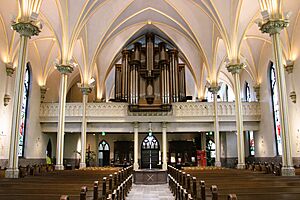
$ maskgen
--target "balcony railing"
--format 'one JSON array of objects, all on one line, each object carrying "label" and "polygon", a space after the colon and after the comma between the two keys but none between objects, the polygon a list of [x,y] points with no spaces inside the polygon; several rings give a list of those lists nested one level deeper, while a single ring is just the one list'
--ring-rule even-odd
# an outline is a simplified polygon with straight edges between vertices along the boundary
[{"label": "balcony railing", "polygon": [[[87,114],[88,122],[113,121],[111,120],[131,122],[132,121],[149,121],[149,117],[152,117],[151,121],[183,121],[204,122],[213,121],[214,112],[213,103],[204,102],[172,103],[172,112],[135,112],[133,113],[128,110],[128,103],[110,103],[87,103]],[[42,103],[40,107],[40,118],[41,122],[57,122],[58,118],[59,107],[59,103]],[[260,121],[261,110],[259,102],[243,102],[243,109],[244,121]],[[235,102],[218,102],[218,113],[220,121],[235,121]],[[67,103],[65,112],[66,118],[66,122],[77,122],[81,121],[82,113],[82,103]]]}]

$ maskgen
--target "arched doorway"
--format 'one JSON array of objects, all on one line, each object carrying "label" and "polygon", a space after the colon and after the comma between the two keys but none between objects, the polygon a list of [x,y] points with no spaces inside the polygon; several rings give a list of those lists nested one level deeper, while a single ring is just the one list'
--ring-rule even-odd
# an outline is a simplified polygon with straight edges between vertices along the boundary
[{"label": "arched doorway", "polygon": [[143,140],[141,150],[141,168],[146,168],[150,169],[154,168],[158,168],[159,160],[159,154],[160,146],[158,141],[154,135],[149,135]]},{"label": "arched doorway", "polygon": [[106,166],[110,165],[110,148],[108,143],[104,140],[102,140],[99,144],[98,148],[99,152],[98,156],[99,162],[99,166]]}]

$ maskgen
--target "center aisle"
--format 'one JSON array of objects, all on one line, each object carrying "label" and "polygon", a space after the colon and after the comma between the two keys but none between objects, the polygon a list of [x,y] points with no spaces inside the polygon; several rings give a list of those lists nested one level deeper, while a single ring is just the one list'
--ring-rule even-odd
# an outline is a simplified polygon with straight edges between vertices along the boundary
[{"label": "center aisle", "polygon": [[126,199],[131,200],[173,200],[175,199],[170,190],[168,186],[168,184],[152,185],[137,185],[133,184],[133,186]]}]

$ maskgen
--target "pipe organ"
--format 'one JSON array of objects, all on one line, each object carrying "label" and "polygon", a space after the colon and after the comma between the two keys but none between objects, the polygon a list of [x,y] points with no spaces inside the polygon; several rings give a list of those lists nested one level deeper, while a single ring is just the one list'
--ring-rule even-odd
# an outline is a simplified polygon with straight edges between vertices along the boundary
[{"label": "pipe organ", "polygon": [[171,45],[152,33],[147,33],[145,36],[129,45],[122,51],[122,64],[115,64],[115,101],[128,102],[130,111],[171,111],[171,102],[186,101],[185,67],[185,63],[179,63],[178,50]]}]

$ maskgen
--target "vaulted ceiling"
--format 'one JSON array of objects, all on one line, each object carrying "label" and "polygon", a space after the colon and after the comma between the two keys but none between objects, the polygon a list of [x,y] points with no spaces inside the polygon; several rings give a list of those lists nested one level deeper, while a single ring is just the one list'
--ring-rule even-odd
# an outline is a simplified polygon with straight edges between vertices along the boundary
[{"label": "vaulted ceiling", "polygon": [[[230,84],[231,78],[224,66],[225,59],[243,59],[247,64],[247,71],[254,84],[261,82],[260,70],[266,57],[271,57],[270,39],[268,35],[262,35],[254,21],[260,17],[259,0],[43,0],[40,9],[40,18],[44,26],[40,35],[31,39],[29,46],[29,59],[33,65],[40,85],[55,84],[55,79],[58,75],[54,68],[54,61],[57,59],[63,62],[73,59],[78,63],[78,67],[71,76],[71,83],[79,74],[81,83],[87,83],[93,76],[97,81],[97,87],[100,93],[110,72],[112,63],[123,47],[130,39],[138,36],[145,31],[150,30],[173,41],[187,59],[192,76],[199,95],[203,95],[205,82],[213,82],[224,81]],[[1,0],[0,15],[0,60],[5,63],[11,62],[16,63],[19,37],[10,27],[12,19],[19,14],[18,0]],[[299,21],[298,23],[300,5],[299,0],[284,1],[284,10],[293,12],[290,25],[282,35],[285,59],[297,60],[299,49]]]}]

